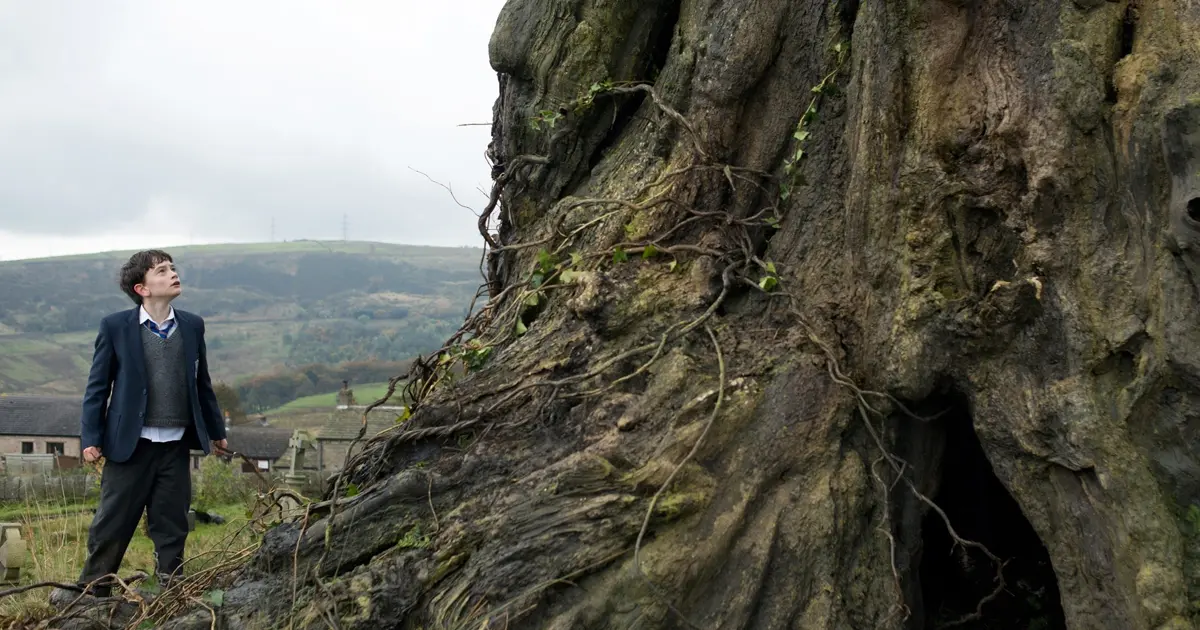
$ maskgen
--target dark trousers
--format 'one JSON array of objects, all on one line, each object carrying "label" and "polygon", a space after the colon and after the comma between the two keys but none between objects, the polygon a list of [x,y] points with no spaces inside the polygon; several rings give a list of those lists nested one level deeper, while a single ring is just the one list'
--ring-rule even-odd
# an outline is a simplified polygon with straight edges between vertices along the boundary
[{"label": "dark trousers", "polygon": [[[87,584],[109,574],[116,574],[144,511],[147,518],[148,534],[155,547],[157,573],[167,575],[175,574],[181,568],[188,529],[187,515],[191,496],[191,481],[189,467],[189,451],[183,440],[158,443],[140,439],[131,457],[125,463],[106,462],[102,473],[100,503],[89,530],[87,547],[88,555],[79,579],[79,584]],[[97,594],[104,595],[113,584],[106,580],[97,583]]]}]

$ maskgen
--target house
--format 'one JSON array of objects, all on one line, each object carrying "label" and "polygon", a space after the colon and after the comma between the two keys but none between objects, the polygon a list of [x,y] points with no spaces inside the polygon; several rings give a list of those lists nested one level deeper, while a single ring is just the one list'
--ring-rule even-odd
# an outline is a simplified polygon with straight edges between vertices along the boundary
[{"label": "house", "polygon": [[[329,450],[331,468],[338,469],[342,466],[347,451],[362,428],[362,415],[367,405],[338,405],[331,414],[329,420],[320,429],[316,437],[317,453],[317,466],[319,470],[325,470],[326,451]],[[404,410],[404,406],[380,406],[372,410],[368,418],[367,428],[356,448],[360,448],[371,438],[386,430],[397,427],[396,419]]]},{"label": "house", "polygon": [[[74,397],[7,395],[0,394],[0,455],[56,455],[59,467],[77,465],[81,454],[80,441],[82,400]],[[240,453],[255,462],[253,467],[241,461],[244,472],[251,472],[255,466],[261,471],[269,471],[279,459],[287,453],[292,430],[288,429],[249,425],[228,427],[228,450]],[[203,453],[193,450],[193,468],[198,469]]]},{"label": "house", "polygon": [[78,459],[81,451],[80,442],[82,400],[75,397],[11,395],[0,394],[0,454],[23,454],[28,455],[47,454]]},{"label": "house", "polygon": [[[279,459],[287,454],[293,433],[292,429],[247,425],[233,425],[227,427],[227,450],[244,456],[253,462],[253,465],[240,458],[234,458],[240,463],[242,472],[252,473],[255,468],[264,473],[271,471]],[[192,451],[193,469],[199,469],[204,454],[199,451]]]}]

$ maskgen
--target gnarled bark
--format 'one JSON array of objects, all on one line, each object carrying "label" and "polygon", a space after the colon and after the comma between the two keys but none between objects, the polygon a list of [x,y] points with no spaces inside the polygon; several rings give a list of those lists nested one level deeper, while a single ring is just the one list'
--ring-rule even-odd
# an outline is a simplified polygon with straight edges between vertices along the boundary
[{"label": "gnarled bark", "polygon": [[[342,480],[362,489],[333,515],[270,532],[252,571],[226,594],[224,616],[234,627],[268,626],[291,617],[296,627],[415,628],[922,628],[969,615],[1017,625],[1087,629],[1193,628],[1200,611],[1200,277],[1200,4],[1183,0],[1013,2],[1000,0],[786,2],[781,0],[510,0],[500,16],[490,50],[501,84],[491,150],[499,183],[488,275],[493,298],[472,332],[484,348],[466,377],[440,381],[404,426],[373,440]],[[937,500],[963,540],[976,535],[1006,564],[1004,591],[983,603],[953,598],[945,584],[980,580],[979,598],[993,592],[995,569],[979,547],[958,548],[959,574],[929,558],[952,552],[939,515],[924,498]],[[1023,539],[998,516],[1005,491],[1016,501],[1004,518],[1031,526]],[[966,457],[976,438],[987,459]],[[800,138],[806,155],[789,169]],[[972,488],[996,500],[970,502]]]}]

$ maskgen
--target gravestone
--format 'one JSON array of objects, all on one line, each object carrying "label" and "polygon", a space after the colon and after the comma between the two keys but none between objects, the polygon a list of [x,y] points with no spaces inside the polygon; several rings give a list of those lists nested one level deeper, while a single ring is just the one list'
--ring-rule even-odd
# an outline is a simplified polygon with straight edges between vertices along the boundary
[{"label": "gravestone", "polygon": [[298,491],[302,490],[307,482],[307,476],[303,473],[304,453],[310,445],[310,441],[305,433],[296,429],[289,441],[290,463],[289,471],[284,476],[285,483],[290,487]]},{"label": "gravestone", "polygon": [[20,525],[16,523],[0,523],[0,573],[0,583],[14,584],[19,581],[21,569],[24,565],[26,560],[26,543],[21,535]]}]

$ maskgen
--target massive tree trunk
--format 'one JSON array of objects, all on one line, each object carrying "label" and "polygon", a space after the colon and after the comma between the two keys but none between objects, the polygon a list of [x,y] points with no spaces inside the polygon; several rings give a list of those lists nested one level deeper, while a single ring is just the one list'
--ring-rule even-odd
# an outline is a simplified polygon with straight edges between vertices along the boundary
[{"label": "massive tree trunk", "polygon": [[359,492],[328,513],[272,530],[246,576],[225,595],[224,618],[237,628],[291,620],[296,627],[397,628],[923,628],[961,621],[960,628],[1193,629],[1200,614],[1200,59],[1200,3],[1193,0],[908,0],[509,0],[489,48],[501,82],[491,149],[497,186],[487,220],[489,299],[444,356],[414,371],[412,418],[369,443],[331,493]]}]

